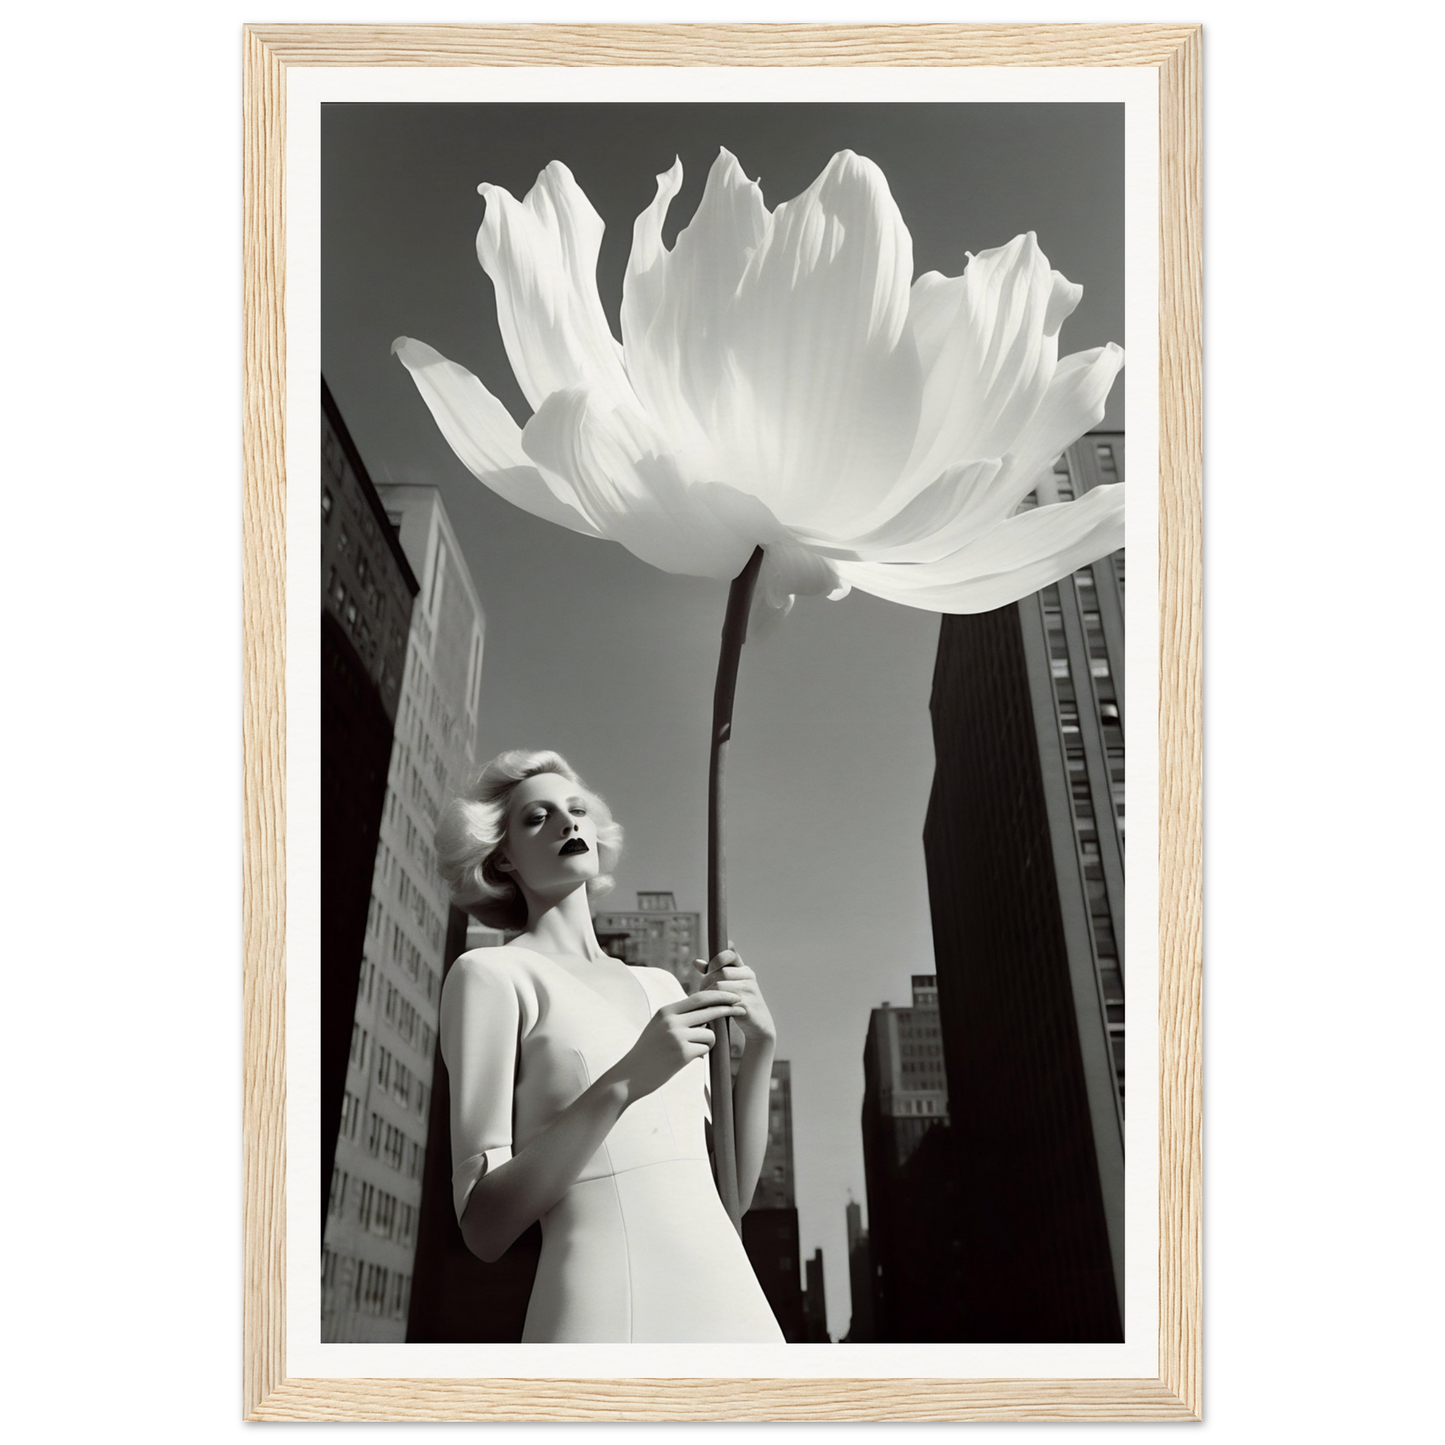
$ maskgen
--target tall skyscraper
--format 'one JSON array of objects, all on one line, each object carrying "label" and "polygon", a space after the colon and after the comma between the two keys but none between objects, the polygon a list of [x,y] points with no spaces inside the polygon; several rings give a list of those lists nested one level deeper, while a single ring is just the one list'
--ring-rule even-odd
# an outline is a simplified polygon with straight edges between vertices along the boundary
[{"label": "tall skyscraper", "polygon": [[440,989],[452,933],[454,949],[464,938],[464,926],[453,927],[448,892],[436,869],[432,840],[441,806],[478,762],[475,754],[485,618],[436,488],[388,485],[377,489],[390,525],[421,584],[410,627],[362,956],[362,979],[356,996],[350,1055],[323,1248],[322,1339],[401,1342],[405,1337],[427,1137]]},{"label": "tall skyscraper", "polygon": [[875,1341],[873,1310],[874,1283],[868,1232],[863,1225],[861,1205],[850,1197],[845,1210],[846,1235],[848,1248],[851,1313],[849,1329],[844,1341],[851,1343],[865,1343]]},{"label": "tall skyscraper", "polygon": [[351,1035],[377,847],[413,603],[419,586],[327,385],[323,379],[321,431],[321,978],[320,1082],[322,1219],[324,1227],[345,1089]]},{"label": "tall skyscraper", "polygon": [[774,1060],[770,1083],[768,1140],[761,1173],[749,1209],[793,1209],[796,1205],[792,1114],[791,1109],[791,1066],[788,1060]]},{"label": "tall skyscraper", "polygon": [[807,1339],[801,1280],[802,1268],[794,1179],[793,1134],[791,1103],[791,1066],[788,1060],[775,1060],[771,1069],[768,1143],[758,1184],[743,1220],[742,1238],[751,1263],[787,1341],[798,1342]]},{"label": "tall skyscraper", "polygon": [[942,1303],[940,1284],[947,1222],[941,1210],[942,1195],[918,1169],[917,1155],[932,1161],[936,1141],[929,1138],[945,1130],[949,1120],[949,1096],[945,1078],[935,975],[915,975],[912,979],[912,1003],[898,1008],[887,1002],[871,1012],[864,1057],[865,1084],[862,1123],[869,1220],[868,1250],[871,1256],[873,1329],[876,1340],[913,1342],[943,1338],[937,1313]]},{"label": "tall skyscraper", "polygon": [[674,894],[668,891],[638,891],[635,911],[604,910],[594,915],[594,928],[602,947],[631,965],[656,967],[673,973],[687,993],[696,992],[701,978],[692,961],[702,956],[700,913],[677,910]]},{"label": "tall skyscraper", "polygon": [[822,1248],[817,1248],[805,1264],[805,1282],[803,1298],[804,1338],[807,1343],[828,1343],[826,1298]]},{"label": "tall skyscraper", "polygon": [[[1120,551],[1014,605],[984,614],[943,618],[931,701],[937,767],[924,835],[952,1124],[964,1312],[958,1338],[966,1340],[1104,1341],[1122,1338],[1124,1034],[1124,558]],[[1123,434],[1095,432],[1070,447],[1031,504],[1076,496],[1124,476]]]},{"label": "tall skyscraper", "polygon": [[948,1121],[948,1092],[943,1062],[935,975],[914,975],[911,980],[912,1006],[897,1008],[886,1001],[871,1013],[865,1057],[865,1107],[872,1106],[881,1144],[896,1165],[903,1165],[924,1136],[936,1124]]}]

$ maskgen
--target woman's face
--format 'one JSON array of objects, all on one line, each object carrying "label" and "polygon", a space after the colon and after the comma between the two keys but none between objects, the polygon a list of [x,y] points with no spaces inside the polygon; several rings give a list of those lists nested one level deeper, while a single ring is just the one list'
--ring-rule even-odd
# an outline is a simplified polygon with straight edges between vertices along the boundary
[{"label": "woman's face", "polygon": [[506,831],[499,851],[511,868],[505,869],[523,885],[524,891],[545,899],[557,897],[598,876],[601,870],[597,847],[597,825],[588,799],[576,785],[557,773],[544,773],[523,780],[513,791],[507,811]]}]

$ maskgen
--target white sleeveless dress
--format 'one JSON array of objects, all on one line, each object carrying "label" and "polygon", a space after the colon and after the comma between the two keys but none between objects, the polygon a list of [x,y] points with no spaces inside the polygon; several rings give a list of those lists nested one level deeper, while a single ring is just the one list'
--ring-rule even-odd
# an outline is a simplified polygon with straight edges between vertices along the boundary
[{"label": "white sleeveless dress", "polygon": [[[704,1058],[691,1062],[659,1089],[629,1105],[567,1193],[541,1219],[543,1243],[522,1342],[783,1342],[783,1336],[717,1193],[705,1147],[708,1067]],[[476,1180],[520,1150],[637,1042],[638,1025],[559,963],[533,951],[510,946],[472,951],[452,965],[441,1000],[441,1049],[449,1074],[455,1205],[459,1218]],[[632,968],[650,1014],[685,994],[677,979],[662,969]]]}]

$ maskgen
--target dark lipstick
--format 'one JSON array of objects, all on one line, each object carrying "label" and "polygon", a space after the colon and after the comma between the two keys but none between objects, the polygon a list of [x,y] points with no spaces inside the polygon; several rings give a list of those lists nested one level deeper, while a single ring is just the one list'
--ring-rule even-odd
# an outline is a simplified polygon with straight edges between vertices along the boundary
[{"label": "dark lipstick", "polygon": [[583,838],[577,837],[572,837],[559,849],[559,856],[572,854],[585,853],[591,851]]}]

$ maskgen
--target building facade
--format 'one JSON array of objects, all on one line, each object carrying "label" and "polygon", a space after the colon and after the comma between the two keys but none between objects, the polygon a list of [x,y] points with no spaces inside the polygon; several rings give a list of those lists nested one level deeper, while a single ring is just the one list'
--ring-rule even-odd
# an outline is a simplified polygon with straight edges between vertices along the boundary
[{"label": "building facade", "polygon": [[804,1339],[806,1343],[831,1343],[831,1338],[827,1330],[827,1315],[823,1257],[822,1249],[818,1247],[805,1263],[805,1282],[803,1295]]},{"label": "building facade", "polygon": [[787,1341],[800,1342],[807,1338],[802,1285],[802,1262],[795,1189],[790,1061],[774,1060],[770,1082],[768,1142],[759,1181],[742,1222],[743,1242],[751,1263]]},{"label": "building facade", "polygon": [[702,956],[700,913],[677,910],[674,893],[666,891],[638,891],[636,909],[629,911],[605,910],[594,915],[594,929],[603,948],[631,965],[655,967],[673,973],[688,994],[697,991],[702,976],[694,966],[694,960]]},{"label": "building facade", "polygon": [[873,1318],[873,1273],[868,1232],[863,1224],[861,1205],[850,1197],[845,1209],[845,1224],[848,1253],[851,1312],[849,1328],[843,1342],[866,1343],[876,1340]]},{"label": "building facade", "polygon": [[750,1204],[749,1209],[792,1209],[796,1206],[795,1189],[793,1126],[791,1103],[791,1066],[788,1060],[774,1060],[770,1083],[768,1141],[759,1180]]},{"label": "building facade", "polygon": [[324,1228],[345,1088],[351,1035],[376,854],[417,581],[324,379],[321,425],[321,883],[320,1036],[321,1205]]},{"label": "building facade", "polygon": [[925,1180],[920,1188],[917,1155],[933,1161],[937,1139],[949,1123],[949,1095],[945,1076],[936,976],[916,975],[911,980],[912,1004],[898,1008],[887,1002],[871,1012],[864,1056],[863,1146],[869,1220],[868,1250],[871,1266],[871,1311],[874,1340],[915,1342],[940,1338],[940,1268],[948,1253],[942,1242],[950,1226],[940,1207],[940,1194]]},{"label": "building facade", "polygon": [[409,633],[372,884],[323,1247],[322,1339],[342,1341],[402,1341],[406,1333],[427,1143],[440,991],[449,952],[464,938],[436,867],[432,839],[441,806],[474,768],[485,618],[437,489],[418,486],[384,486],[376,491],[420,585]]},{"label": "building facade", "polygon": [[[924,833],[950,1107],[963,1289],[960,1340],[1106,1341],[1122,1338],[1124,1035],[1124,557],[1120,551],[1007,608],[942,620],[931,704],[937,768]],[[1069,448],[1030,505],[1067,499],[1124,476],[1123,435],[1095,432]]]}]

